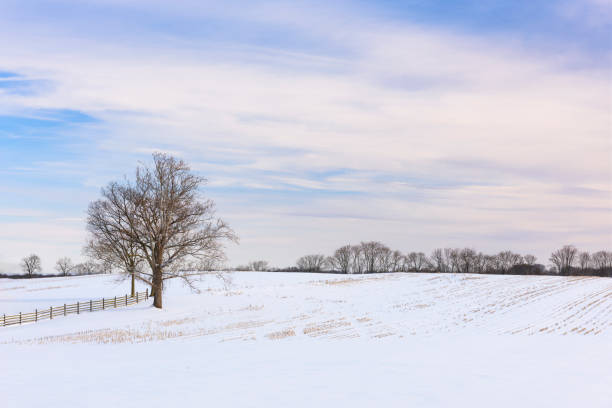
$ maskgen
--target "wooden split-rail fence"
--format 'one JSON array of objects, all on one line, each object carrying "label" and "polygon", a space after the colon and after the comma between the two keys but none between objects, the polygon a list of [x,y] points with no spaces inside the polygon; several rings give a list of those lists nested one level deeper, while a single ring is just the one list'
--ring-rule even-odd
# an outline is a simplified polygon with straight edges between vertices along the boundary
[{"label": "wooden split-rail fence", "polygon": [[26,323],[36,322],[40,320],[51,319],[61,316],[65,316],[69,314],[78,314],[103,310],[120,307],[133,305],[149,299],[148,289],[144,292],[137,292],[134,297],[126,295],[112,298],[104,298],[97,300],[91,300],[82,302],[78,302],[74,304],[65,304],[62,306],[52,306],[48,309],[41,310],[37,309],[31,313],[21,313],[13,315],[2,315],[2,326],[7,326]]}]

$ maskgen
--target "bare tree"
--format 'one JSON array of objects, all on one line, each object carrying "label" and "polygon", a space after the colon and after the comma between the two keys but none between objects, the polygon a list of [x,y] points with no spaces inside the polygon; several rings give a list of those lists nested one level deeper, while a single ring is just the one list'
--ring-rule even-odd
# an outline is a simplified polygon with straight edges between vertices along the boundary
[{"label": "bare tree", "polygon": [[578,250],[572,245],[565,245],[564,247],[556,251],[551,254],[550,260],[557,268],[559,274],[564,274],[568,272],[573,264],[578,252]]},{"label": "bare tree", "polygon": [[474,257],[473,264],[473,272],[476,273],[486,273],[489,262],[489,257],[481,252],[480,252]]},{"label": "bare tree", "polygon": [[[325,258],[324,265],[324,269],[327,270],[335,272],[341,272],[340,270],[341,269],[337,266],[337,262],[336,259],[332,256],[328,256]],[[346,273],[348,272],[343,272],[341,273]]]},{"label": "bare tree", "polygon": [[73,268],[74,274],[79,275],[89,275],[109,273],[111,272],[110,268],[111,266],[106,262],[96,262],[92,260],[88,260],[78,264]]},{"label": "bare tree", "polygon": [[360,246],[366,273],[374,273],[379,269],[380,265],[380,258],[384,251],[389,249],[385,245],[377,241],[372,241],[368,242],[362,242]]},{"label": "bare tree", "polygon": [[391,269],[393,272],[397,272],[405,270],[404,269],[404,261],[405,263],[404,257],[401,251],[396,250],[392,252],[391,257]]},{"label": "bare tree", "polygon": [[612,267],[612,252],[602,250],[592,254],[591,258],[593,265],[596,269],[604,269],[608,267]]},{"label": "bare tree", "polygon": [[484,269],[485,273],[492,273],[497,271],[497,267],[498,261],[497,256],[493,255],[485,255],[485,259],[484,260],[485,264]]},{"label": "bare tree", "polygon": [[509,271],[513,266],[520,264],[523,260],[520,254],[517,254],[510,251],[501,251],[497,256],[499,263],[500,272],[505,273]]},{"label": "bare tree", "polygon": [[137,277],[151,286],[154,297],[154,307],[162,308],[163,281],[174,278],[180,278],[193,288],[193,278],[197,275],[202,275],[202,271],[190,271],[189,266],[196,263],[222,262],[225,258],[222,244],[223,240],[237,241],[236,235],[224,221],[215,217],[214,203],[210,200],[204,200],[200,195],[200,190],[206,180],[192,173],[188,165],[183,161],[165,154],[154,153],[152,167],[144,165],[137,168],[134,182],[127,181],[123,184],[112,183],[101,191],[102,198],[90,205],[88,226],[95,230],[99,228],[96,221],[95,214],[106,213],[114,215],[103,219],[110,224],[107,229],[117,236],[116,242],[127,242],[137,248],[138,254],[149,266],[150,270],[143,270]]},{"label": "bare tree", "polygon": [[605,251],[597,251],[591,255],[591,260],[595,269],[601,269],[605,268],[606,264],[606,255]]},{"label": "bare tree", "polygon": [[469,248],[465,248],[460,251],[458,255],[459,271],[463,273],[473,273],[475,259],[477,255],[474,249]]},{"label": "bare tree", "polygon": [[383,245],[379,250],[378,254],[377,265],[377,271],[382,272],[391,272],[393,265],[393,252],[387,247]]},{"label": "bare tree", "polygon": [[525,263],[526,264],[531,266],[535,265],[535,263],[537,259],[534,255],[528,254],[524,256],[523,259]]},{"label": "bare tree", "polygon": [[66,276],[69,274],[74,267],[74,265],[72,261],[69,257],[64,257],[59,259],[58,259],[56,263],[55,268],[61,275]]},{"label": "bare tree", "polygon": [[604,251],[605,255],[606,263],[606,267],[608,268],[612,268],[612,251]]},{"label": "bare tree", "polygon": [[351,246],[351,265],[352,273],[357,273],[361,274],[365,271],[365,266],[362,248],[360,245]]},{"label": "bare tree", "polygon": [[578,253],[578,263],[582,271],[589,267],[591,262],[591,258],[590,254],[586,251]]},{"label": "bare tree", "polygon": [[337,249],[329,260],[330,264],[333,265],[333,269],[337,270],[343,273],[349,273],[350,271],[352,258],[351,245],[346,245]]},{"label": "bare tree", "polygon": [[419,272],[423,270],[426,266],[428,262],[426,257],[424,253],[420,252],[411,252],[407,255],[407,259],[409,266],[409,270],[412,271]]},{"label": "bare tree", "polygon": [[302,257],[298,259],[296,264],[297,268],[301,271],[313,272],[317,272],[321,271],[326,263],[326,256],[319,254],[314,254],[312,255],[307,255]]},{"label": "bare tree", "polygon": [[460,264],[460,259],[459,255],[460,253],[460,249],[454,248],[445,248],[444,252],[447,264],[450,265],[450,273],[457,273],[461,271]]},{"label": "bare tree", "polygon": [[41,264],[41,260],[39,256],[35,254],[32,254],[23,258],[21,264],[21,268],[31,279],[33,274],[39,273],[42,269]]},{"label": "bare tree", "polygon": [[248,266],[249,270],[254,271],[266,271],[268,268],[268,262],[263,260],[258,260],[260,261],[251,261]]},{"label": "bare tree", "polygon": [[430,258],[432,265],[433,269],[438,272],[448,272],[448,265],[445,258],[444,254],[444,250],[440,248],[437,248],[432,251]]}]

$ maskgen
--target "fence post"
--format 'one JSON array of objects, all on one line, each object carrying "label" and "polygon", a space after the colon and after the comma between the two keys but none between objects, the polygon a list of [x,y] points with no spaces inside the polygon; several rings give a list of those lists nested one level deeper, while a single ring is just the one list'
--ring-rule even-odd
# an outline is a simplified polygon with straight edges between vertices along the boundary
[{"label": "fence post", "polygon": [[103,307],[103,311],[105,308],[105,298],[102,299]]},{"label": "fence post", "polygon": [[139,302],[139,298],[138,297],[139,293],[137,291],[136,293],[136,302],[138,303]]},{"label": "fence post", "polygon": [[90,298],[90,312],[94,311],[92,309],[92,301]]},{"label": "fence post", "polygon": [[50,319],[54,318],[53,317],[53,309],[51,305],[50,307]]},{"label": "fence post", "polygon": [[148,288],[146,288],[146,293],[145,291],[146,295],[146,299],[147,301],[149,296],[148,293]]},{"label": "fence post", "polygon": [[118,307],[117,306],[117,298],[115,295],[114,300],[114,308]]},{"label": "fence post", "polygon": [[128,297],[126,293],[125,298],[125,306],[127,306],[127,299]]},{"label": "fence post", "polygon": [[64,304],[64,316],[66,316],[66,304]]},{"label": "fence post", "polygon": [[80,314],[80,306],[78,301],[77,304],[77,314]]},{"label": "fence post", "polygon": [[3,326],[7,325],[5,324],[6,320],[6,316],[7,315],[3,314]]},{"label": "fence post", "polygon": [[19,316],[19,323],[21,326],[22,322],[22,314],[20,311]]},{"label": "fence post", "polygon": [[37,322],[37,309],[35,309],[35,322]]}]

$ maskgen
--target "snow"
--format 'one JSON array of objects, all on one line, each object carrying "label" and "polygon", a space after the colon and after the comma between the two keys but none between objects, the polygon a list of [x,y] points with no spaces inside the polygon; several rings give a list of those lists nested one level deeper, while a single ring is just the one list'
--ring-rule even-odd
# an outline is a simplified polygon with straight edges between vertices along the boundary
[{"label": "snow", "polygon": [[[144,304],[25,325],[0,328],[1,405],[9,407],[61,406],[178,406],[377,406],[462,407],[569,406],[612,407],[612,279],[555,277],[429,274],[388,274],[357,276],[313,274],[234,272],[228,289],[211,274],[198,283],[201,293],[193,293],[178,282],[171,282],[165,294],[163,311]],[[0,313],[24,312],[92,298],[119,296],[129,291],[129,282],[120,282],[112,275],[28,280],[0,280]]]}]

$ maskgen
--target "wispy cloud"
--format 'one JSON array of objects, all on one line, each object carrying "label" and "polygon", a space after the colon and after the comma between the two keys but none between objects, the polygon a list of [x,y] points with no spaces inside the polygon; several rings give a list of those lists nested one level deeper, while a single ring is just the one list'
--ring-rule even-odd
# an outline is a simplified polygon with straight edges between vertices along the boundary
[{"label": "wispy cloud", "polygon": [[[426,251],[437,244],[508,245],[494,231],[522,229],[542,232],[519,244],[545,251],[568,240],[593,247],[610,244],[600,235],[572,237],[567,231],[612,224],[590,209],[612,207],[610,61],[604,57],[610,48],[601,41],[599,29],[572,19],[573,40],[556,33],[561,7],[517,6],[516,13],[550,17],[541,30],[520,20],[486,25],[474,17],[488,13],[497,19],[508,6],[494,1],[487,10],[475,2],[463,2],[465,14],[452,15],[432,6],[382,9],[362,3],[315,4],[296,2],[246,2],[235,8],[212,2],[86,2],[62,2],[51,8],[42,2],[28,11],[9,1],[0,25],[0,50],[4,56],[0,76],[0,174],[11,176],[10,186],[38,186],[43,178],[47,188],[66,188],[72,195],[61,217],[80,216],[101,184],[131,172],[137,160],[145,159],[153,151],[166,151],[182,156],[211,181],[206,189],[245,240],[229,254],[236,263],[263,256],[275,263],[289,263],[304,250],[327,251],[346,240],[378,238],[398,247],[417,246]],[[43,92],[20,91],[14,81],[47,81],[54,85]],[[31,193],[13,193],[34,210],[58,203],[33,204]],[[259,246],[275,233],[278,249]],[[35,170],[18,175],[17,167]]]}]

